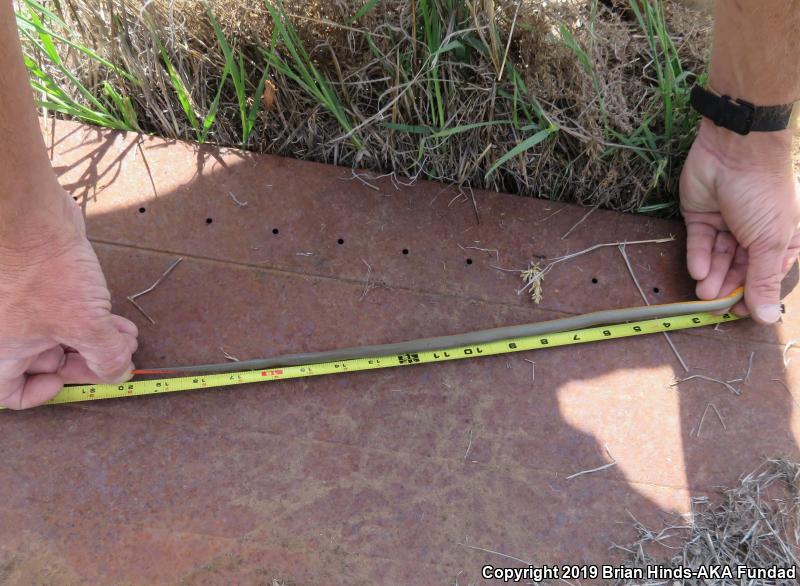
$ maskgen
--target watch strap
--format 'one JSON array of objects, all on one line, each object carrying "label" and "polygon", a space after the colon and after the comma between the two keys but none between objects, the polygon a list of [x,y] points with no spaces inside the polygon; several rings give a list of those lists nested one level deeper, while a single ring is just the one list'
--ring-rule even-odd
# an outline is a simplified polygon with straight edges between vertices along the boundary
[{"label": "watch strap", "polygon": [[690,103],[695,110],[718,126],[724,127],[741,135],[745,135],[752,131],[767,132],[784,130],[789,126],[792,115],[794,104],[788,104],[772,106],[756,106],[749,102],[724,95],[718,95],[696,84],[691,90]]}]

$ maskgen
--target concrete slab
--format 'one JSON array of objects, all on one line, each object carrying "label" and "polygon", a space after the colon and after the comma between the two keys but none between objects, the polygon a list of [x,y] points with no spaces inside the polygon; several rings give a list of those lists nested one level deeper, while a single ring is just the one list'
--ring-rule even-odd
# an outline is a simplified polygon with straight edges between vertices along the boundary
[{"label": "concrete slab", "polygon": [[[481,565],[515,563],[486,549],[536,563],[613,562],[621,559],[608,545],[634,539],[628,511],[647,523],[688,508],[690,497],[730,484],[769,455],[798,457],[800,366],[782,361],[782,344],[798,336],[798,293],[789,293],[795,274],[787,282],[786,320],[774,329],[744,322],[671,336],[692,372],[726,380],[744,377],[752,353],[752,371],[737,396],[718,384],[695,380],[672,385],[685,374],[661,336],[463,362],[217,390],[0,413],[6,444],[0,470],[0,581],[11,583],[218,583],[445,584],[478,582]],[[541,306],[516,293],[518,277],[493,267],[522,268],[532,259],[577,251],[598,243],[676,236],[674,243],[628,247],[634,269],[652,302],[691,298],[692,284],[685,272],[680,223],[598,211],[562,238],[588,211],[574,206],[417,182],[414,186],[338,168],[116,133],[60,121],[46,131],[61,180],[78,199],[112,291],[115,311],[137,322],[141,330],[137,366],[149,367],[223,360],[223,350],[242,359],[285,352],[394,341],[518,323],[641,303],[615,246],[565,262],[548,274]],[[150,324],[124,298],[150,285],[178,255],[186,258],[157,289],[139,300],[157,324]],[[606,463],[610,453],[617,466],[568,480],[568,475]]]}]

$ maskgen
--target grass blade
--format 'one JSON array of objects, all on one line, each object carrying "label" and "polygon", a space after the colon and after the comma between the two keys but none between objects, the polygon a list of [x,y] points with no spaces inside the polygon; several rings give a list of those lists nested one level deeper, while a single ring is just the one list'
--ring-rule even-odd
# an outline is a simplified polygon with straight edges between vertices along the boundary
[{"label": "grass blade", "polygon": [[552,134],[558,131],[558,127],[551,126],[536,133],[520,143],[497,160],[485,174],[485,178],[506,162],[511,159],[537,145],[546,139]]},{"label": "grass blade", "polygon": [[509,120],[497,120],[495,121],[491,121],[467,124],[445,129],[431,134],[431,138],[443,138],[478,128],[496,125],[502,125],[513,124],[513,121]]},{"label": "grass blade", "polygon": [[375,8],[379,4],[380,0],[368,0],[353,16],[350,20],[350,24],[354,24]]},{"label": "grass blade", "polygon": [[154,34],[161,58],[166,68],[171,85],[177,96],[180,106],[189,122],[195,132],[197,137],[200,131],[200,127],[198,119],[190,100],[189,93],[181,77],[176,70],[164,47]]}]

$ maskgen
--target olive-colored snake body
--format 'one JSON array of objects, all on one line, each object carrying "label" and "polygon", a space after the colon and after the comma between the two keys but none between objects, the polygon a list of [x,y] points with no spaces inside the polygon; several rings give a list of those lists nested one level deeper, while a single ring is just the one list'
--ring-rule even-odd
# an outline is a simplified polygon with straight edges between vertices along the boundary
[{"label": "olive-colored snake body", "polygon": [[133,371],[138,374],[185,373],[220,373],[320,363],[445,349],[545,334],[627,322],[670,317],[691,313],[715,312],[728,309],[743,298],[743,288],[738,288],[726,297],[712,300],[681,302],[601,311],[529,324],[495,328],[460,334],[418,339],[402,342],[353,347],[329,351],[287,354],[270,358],[211,364]]}]

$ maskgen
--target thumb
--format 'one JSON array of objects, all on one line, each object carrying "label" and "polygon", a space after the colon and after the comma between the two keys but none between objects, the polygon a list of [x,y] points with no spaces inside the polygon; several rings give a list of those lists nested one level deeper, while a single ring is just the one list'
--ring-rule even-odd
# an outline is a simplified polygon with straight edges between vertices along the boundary
[{"label": "thumb", "polygon": [[97,375],[99,383],[116,383],[130,379],[133,366],[131,359],[132,353],[132,346],[129,339],[130,335],[118,330],[110,313],[102,317],[92,319],[89,324],[85,324],[69,339],[62,342],[76,350],[84,359],[89,369]]},{"label": "thumb", "polygon": [[783,272],[784,258],[788,245],[776,242],[754,243],[748,250],[749,262],[747,270],[745,288],[745,302],[751,314],[757,322],[768,325],[776,322],[781,318],[780,303],[780,294]]}]

